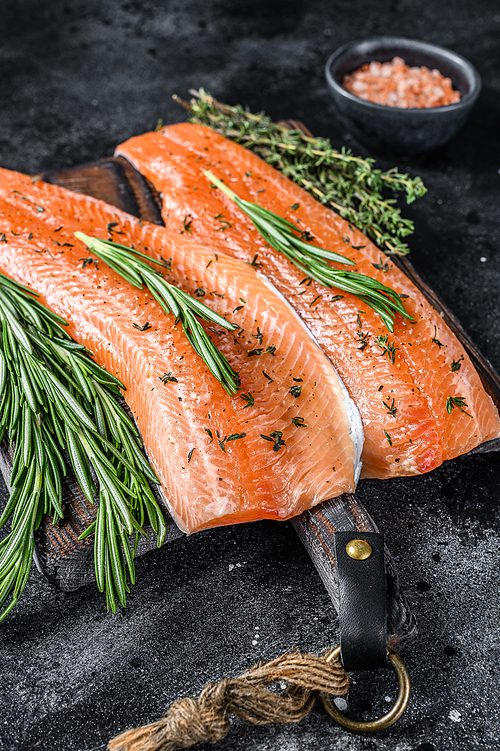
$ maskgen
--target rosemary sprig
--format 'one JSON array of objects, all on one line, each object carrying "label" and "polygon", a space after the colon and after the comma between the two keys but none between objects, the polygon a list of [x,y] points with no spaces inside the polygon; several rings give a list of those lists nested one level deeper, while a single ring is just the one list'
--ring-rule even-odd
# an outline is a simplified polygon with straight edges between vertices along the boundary
[{"label": "rosemary sprig", "polygon": [[414,232],[413,222],[401,216],[401,210],[395,207],[396,199],[384,197],[384,191],[401,192],[409,204],[427,192],[420,178],[411,178],[394,168],[384,172],[374,167],[375,159],[357,157],[344,147],[339,151],[333,148],[328,139],[310,137],[300,131],[274,122],[263,113],[255,114],[240,106],[230,106],[216,101],[207,91],[190,91],[194,97],[188,104],[175,97],[190,113],[192,121],[209,126],[217,132],[251,150],[302,187],[320,202],[333,208],[344,218],[371,237],[379,247],[389,253],[406,254],[410,251],[403,239]]},{"label": "rosemary sprig", "polygon": [[180,323],[192,347],[203,360],[211,372],[221,383],[226,391],[231,395],[236,395],[238,386],[238,377],[224,356],[215,346],[201,325],[199,319],[215,323],[230,331],[236,330],[235,326],[209,308],[165,280],[161,273],[151,268],[149,262],[162,266],[164,264],[130,247],[109,241],[90,237],[81,232],[75,232],[75,236],[84,243],[97,256],[133,285],[141,289],[146,286],[150,292],[167,314],[173,314]]},{"label": "rosemary sprig", "polygon": [[164,519],[148,484],[158,482],[143,453],[142,441],[132,421],[115,400],[124,384],[96,364],[84,347],[74,342],[63,328],[67,323],[40,303],[29,289],[0,274],[0,437],[7,435],[14,448],[13,464],[10,482],[12,494],[0,518],[0,528],[11,519],[11,529],[0,545],[0,622],[17,602],[26,584],[32,562],[35,530],[40,526],[44,514],[49,514],[56,525],[63,516],[61,477],[66,474],[66,455],[84,495],[92,503],[98,500],[97,519],[81,537],[95,533],[95,567],[98,588],[106,593],[108,608],[116,610],[117,601],[125,605],[128,589],[126,569],[133,584],[135,580],[134,562],[128,536],[136,531],[136,542],[147,518],[158,536],[158,546],[162,543],[165,532]]},{"label": "rosemary sprig", "polygon": [[278,251],[281,252],[307,276],[330,288],[334,287],[353,294],[377,313],[387,328],[392,332],[395,316],[398,312],[409,320],[414,320],[406,311],[400,297],[393,289],[366,275],[356,272],[335,269],[328,266],[328,261],[335,261],[348,265],[356,265],[354,261],[338,253],[315,246],[306,241],[297,226],[259,205],[240,198],[232,190],[209,171],[204,170],[203,174],[218,188],[226,194],[251,220],[266,242]]}]

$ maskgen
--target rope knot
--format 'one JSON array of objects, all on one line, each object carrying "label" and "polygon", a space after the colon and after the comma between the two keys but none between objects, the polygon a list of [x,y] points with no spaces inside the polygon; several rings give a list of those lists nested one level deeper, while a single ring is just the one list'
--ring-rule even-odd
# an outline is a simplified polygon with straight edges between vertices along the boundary
[{"label": "rope knot", "polygon": [[[268,663],[259,662],[240,677],[209,683],[202,691],[197,699],[185,698],[175,701],[164,718],[144,727],[127,731],[109,742],[109,751],[171,751],[187,748],[199,742],[216,742],[226,736],[230,726],[229,714],[233,714],[253,724],[283,723],[297,722],[308,714],[320,692],[336,695],[346,694],[348,687],[348,678],[339,662],[327,662],[325,657],[295,653],[282,656]],[[285,681],[289,687],[281,694],[270,692],[265,688],[276,681]]]}]

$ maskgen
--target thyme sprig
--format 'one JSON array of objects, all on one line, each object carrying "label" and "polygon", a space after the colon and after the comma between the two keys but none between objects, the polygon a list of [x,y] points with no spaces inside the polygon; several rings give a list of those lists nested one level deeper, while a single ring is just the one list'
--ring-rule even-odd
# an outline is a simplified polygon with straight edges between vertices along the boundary
[{"label": "thyme sprig", "polygon": [[406,318],[413,320],[406,311],[400,297],[393,289],[366,275],[357,272],[335,269],[328,265],[328,261],[334,261],[348,265],[356,265],[352,259],[335,252],[311,244],[303,239],[303,235],[297,226],[259,205],[241,198],[208,170],[203,170],[205,177],[228,196],[247,215],[266,242],[285,256],[310,279],[314,279],[321,284],[330,288],[334,287],[353,294],[377,313],[387,328],[392,332],[395,316],[398,312]]},{"label": "thyme sprig", "polygon": [[201,325],[199,319],[215,323],[230,331],[236,330],[235,326],[203,304],[165,280],[161,273],[151,268],[150,262],[165,267],[163,263],[128,246],[88,236],[81,232],[74,232],[75,236],[84,243],[90,250],[131,284],[141,289],[147,288],[165,312],[174,316],[180,322],[188,340],[195,351],[203,360],[211,372],[221,383],[226,391],[232,396],[237,393],[238,383],[238,376],[221,352],[216,347]]},{"label": "thyme sprig", "polygon": [[34,535],[46,513],[56,525],[63,516],[61,477],[65,475],[67,460],[84,495],[92,503],[98,500],[97,517],[81,538],[95,534],[94,557],[97,583],[100,590],[105,591],[108,607],[115,611],[117,602],[125,604],[128,588],[127,575],[133,584],[136,575],[128,536],[135,532],[137,541],[148,519],[162,544],[165,532],[164,519],[148,483],[159,483],[144,456],[142,442],[134,424],[115,399],[121,395],[122,383],[95,363],[86,349],[72,340],[64,328],[67,322],[42,305],[29,289],[0,274],[0,439],[7,434],[14,451],[10,482],[12,494],[0,518],[0,528],[11,522],[11,529],[0,544],[0,621],[4,619],[19,599],[27,581],[33,558]]},{"label": "thyme sprig", "polygon": [[321,203],[332,207],[345,219],[367,234],[384,252],[404,255],[410,251],[403,239],[414,232],[413,221],[402,217],[395,198],[387,198],[383,192],[401,192],[405,197],[408,204],[428,192],[419,177],[412,178],[394,168],[384,172],[374,167],[375,159],[354,156],[348,149],[335,150],[328,139],[311,137],[298,130],[274,122],[263,113],[255,114],[240,106],[230,106],[217,101],[207,92],[201,89],[189,91],[194,97],[188,104],[175,97],[189,112],[192,121],[209,126],[217,132],[251,150],[302,187]]}]

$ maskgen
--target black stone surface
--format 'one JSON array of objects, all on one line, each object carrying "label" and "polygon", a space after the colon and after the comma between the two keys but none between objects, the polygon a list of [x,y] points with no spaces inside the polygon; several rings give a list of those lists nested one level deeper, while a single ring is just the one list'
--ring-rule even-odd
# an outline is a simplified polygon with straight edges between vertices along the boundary
[{"label": "black stone surface", "polygon": [[[324,61],[333,50],[349,40],[381,33],[410,36],[450,47],[471,60],[483,77],[483,92],[466,127],[448,146],[425,158],[403,164],[413,174],[421,174],[430,192],[403,212],[417,223],[411,242],[413,263],[456,314],[483,351],[500,370],[500,138],[500,5],[492,1],[359,0],[294,0],[220,0],[164,2],[160,0],[3,0],[0,12],[0,166],[35,173],[109,156],[118,142],[154,127],[160,117],[165,123],[183,120],[183,112],[170,100],[173,92],[185,97],[190,87],[204,86],[222,100],[267,110],[274,118],[291,117],[303,119],[314,132],[362,152],[334,118],[323,77]],[[272,658],[293,646],[314,652],[337,642],[337,617],[308,558],[288,524],[259,523],[196,534],[138,560],[136,584],[122,613],[107,615],[102,597],[92,587],[64,596],[33,571],[21,603],[0,628],[0,749],[10,751],[104,751],[108,738],[127,727],[155,720],[177,697],[196,694],[207,681],[239,673],[257,660]],[[414,683],[408,712],[392,729],[373,737],[356,737],[332,725],[320,709],[295,726],[251,727],[235,722],[220,751],[315,751],[319,748],[343,751],[492,751],[500,747],[499,690],[500,476],[498,455],[460,457],[423,478],[361,482],[358,493],[386,534],[420,626],[420,637],[404,652]],[[392,674],[355,675],[349,704],[359,717],[381,712],[395,692]]]}]

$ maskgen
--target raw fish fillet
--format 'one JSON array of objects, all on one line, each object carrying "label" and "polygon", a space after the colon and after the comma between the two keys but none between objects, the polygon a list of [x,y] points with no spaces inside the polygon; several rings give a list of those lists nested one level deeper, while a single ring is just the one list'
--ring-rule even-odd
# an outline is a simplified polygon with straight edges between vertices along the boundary
[{"label": "raw fish fillet", "polygon": [[[144,223],[100,201],[5,170],[0,170],[0,270],[40,294],[41,301],[69,321],[69,333],[93,353],[97,362],[122,380],[127,389],[125,396],[139,426],[152,466],[160,479],[174,519],[184,531],[267,518],[284,520],[326,499],[353,490],[359,473],[362,432],[360,417],[338,375],[294,311],[268,281],[247,264],[160,227]],[[83,263],[91,253],[73,234],[76,230],[136,247],[157,258],[171,259],[171,272],[166,272],[167,279],[198,298],[241,328],[231,333],[207,323],[206,330],[241,377],[241,391],[231,398],[188,343],[180,325],[163,312],[151,295],[130,285],[102,262]],[[271,433],[281,431],[283,443],[275,449]]]},{"label": "raw fish fillet", "polygon": [[[192,238],[203,244],[216,243],[228,254],[250,263],[256,254],[260,268],[292,304],[334,364],[361,413],[365,434],[362,476],[379,478],[428,472],[446,460],[459,455],[500,434],[499,416],[466,352],[438,314],[408,278],[363,235],[253,153],[204,126],[182,123],[131,139],[118,147],[116,153],[128,159],[162,194],[164,223],[172,232],[181,232],[187,219]],[[304,285],[304,275],[280,253],[266,245],[250,221],[222,191],[214,190],[201,172],[208,168],[242,198],[258,203],[312,233],[316,244],[355,259],[359,271],[375,278],[405,296],[404,305],[415,320],[414,324],[397,315],[393,334],[389,333],[377,315],[354,296],[313,282]],[[467,407],[451,406],[449,398],[462,397]]]}]

